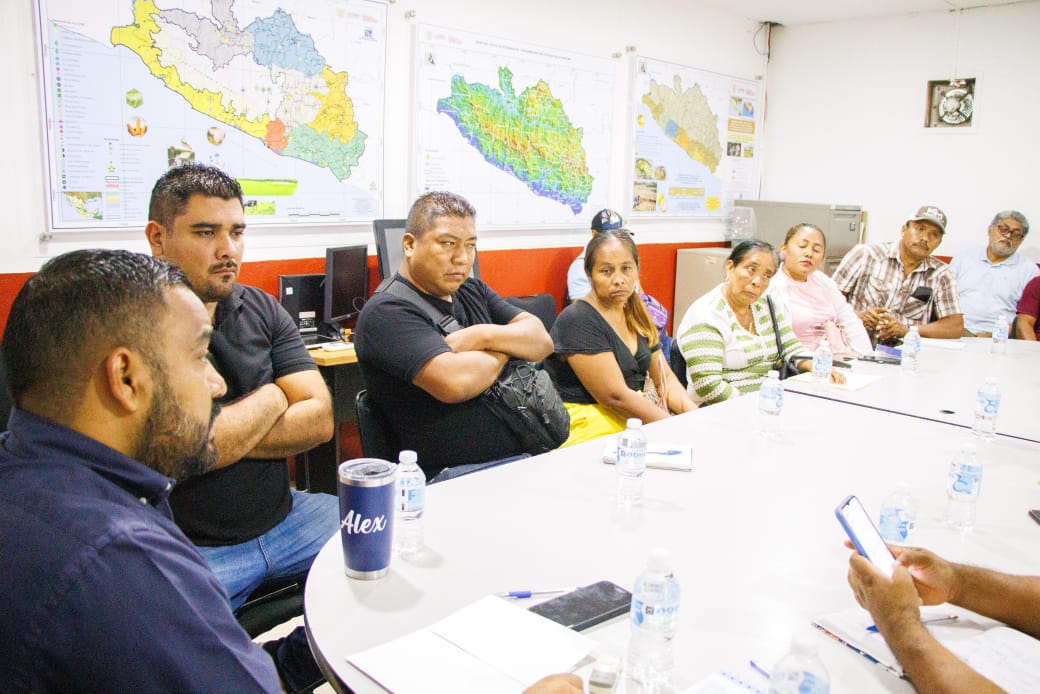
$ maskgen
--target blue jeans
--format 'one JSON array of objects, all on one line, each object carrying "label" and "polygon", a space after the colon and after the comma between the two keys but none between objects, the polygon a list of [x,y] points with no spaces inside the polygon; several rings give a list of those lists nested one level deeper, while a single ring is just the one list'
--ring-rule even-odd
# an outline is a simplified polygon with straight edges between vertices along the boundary
[{"label": "blue jeans", "polygon": [[232,610],[238,609],[252,592],[265,581],[289,577],[307,571],[320,550],[339,528],[339,498],[328,494],[306,493],[292,490],[292,509],[285,519],[265,534],[243,543],[227,546],[202,546],[196,547],[229,594]]}]

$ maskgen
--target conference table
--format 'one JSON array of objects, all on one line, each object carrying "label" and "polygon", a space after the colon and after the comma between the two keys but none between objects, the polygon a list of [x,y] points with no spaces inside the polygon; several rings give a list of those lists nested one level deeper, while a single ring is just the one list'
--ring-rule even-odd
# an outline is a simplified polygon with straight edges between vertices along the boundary
[{"label": "conference table", "polygon": [[989,338],[967,338],[959,340],[924,340],[917,373],[903,371],[899,364],[884,364],[861,361],[852,361],[852,373],[879,377],[859,390],[845,390],[834,387],[817,388],[799,379],[785,381],[787,391],[944,422],[963,427],[972,427],[976,392],[988,376],[996,377],[1002,396],[996,427],[998,433],[1040,443],[1040,421],[1036,409],[1040,399],[1040,342],[1013,340],[1007,342],[1005,354],[991,354],[992,342]]},{"label": "conference table", "polygon": [[[910,484],[918,507],[918,528],[910,539],[947,557],[1016,573],[1040,574],[1040,529],[1026,513],[1040,506],[1040,443],[1000,435],[979,448],[985,467],[975,530],[965,535],[944,526],[947,467],[963,441],[974,438],[969,430],[947,423],[790,392],[786,397],[778,437],[758,435],[757,397],[742,397],[645,426],[650,442],[693,445],[693,471],[647,470],[642,505],[626,508],[615,504],[615,467],[603,463],[604,441],[593,441],[427,487],[426,548],[414,558],[394,557],[388,576],[373,582],[346,578],[338,533],[321,551],[310,572],[305,595],[306,622],[312,647],[333,683],[361,693],[385,691],[347,661],[349,656],[434,623],[487,595],[518,589],[590,584],[606,578],[630,590],[654,546],[670,548],[682,590],[674,689],[679,692],[713,673],[746,665],[751,658],[770,667],[786,652],[794,633],[814,633],[812,619],[856,605],[846,581],[848,555],[834,509],[847,494],[857,494],[875,519],[883,499],[900,481]],[[835,692],[912,691],[910,685],[822,635],[816,637]],[[586,631],[604,651],[624,656],[629,624],[622,616]],[[429,691],[451,691],[450,683],[431,682]]]}]

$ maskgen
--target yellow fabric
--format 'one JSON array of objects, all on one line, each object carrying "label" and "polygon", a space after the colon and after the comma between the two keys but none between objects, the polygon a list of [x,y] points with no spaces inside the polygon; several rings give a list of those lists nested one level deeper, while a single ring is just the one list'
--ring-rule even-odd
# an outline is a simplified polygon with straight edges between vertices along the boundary
[{"label": "yellow fabric", "polygon": [[564,402],[564,405],[570,416],[570,433],[568,439],[560,446],[562,448],[623,431],[626,427],[626,418],[609,408],[599,404],[581,404]]}]

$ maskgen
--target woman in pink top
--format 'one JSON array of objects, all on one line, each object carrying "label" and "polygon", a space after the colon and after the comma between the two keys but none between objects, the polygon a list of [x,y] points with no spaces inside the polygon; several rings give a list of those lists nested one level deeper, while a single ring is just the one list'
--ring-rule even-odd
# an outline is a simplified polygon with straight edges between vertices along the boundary
[{"label": "woman in pink top", "polygon": [[822,337],[827,337],[835,356],[854,356],[872,353],[872,344],[862,323],[830,277],[819,270],[825,258],[826,240],[822,230],[812,224],[804,223],[793,227],[788,231],[781,249],[782,269],[773,276],[768,291],[786,311],[791,318],[795,334],[807,349],[816,350]]}]

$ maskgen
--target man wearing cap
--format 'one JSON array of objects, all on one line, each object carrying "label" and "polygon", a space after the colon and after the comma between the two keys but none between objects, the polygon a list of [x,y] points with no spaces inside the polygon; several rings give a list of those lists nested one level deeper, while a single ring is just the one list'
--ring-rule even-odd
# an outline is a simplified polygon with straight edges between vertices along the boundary
[{"label": "man wearing cap", "polygon": [[867,330],[883,342],[892,342],[904,337],[910,325],[917,325],[922,337],[958,339],[963,332],[963,319],[958,298],[956,281],[948,265],[931,256],[945,234],[947,217],[938,207],[927,205],[919,208],[903,225],[899,242],[856,245],[843,259],[832,278],[846,296]]},{"label": "man wearing cap", "polygon": [[977,247],[956,256],[949,265],[957,281],[959,299],[964,311],[965,330],[976,336],[987,337],[992,334],[995,322],[999,317],[1006,327],[1014,316],[1018,302],[1027,284],[1040,274],[1035,264],[1016,253],[1029,229],[1028,219],[1016,210],[1004,210],[995,215],[988,229],[988,245]]}]

